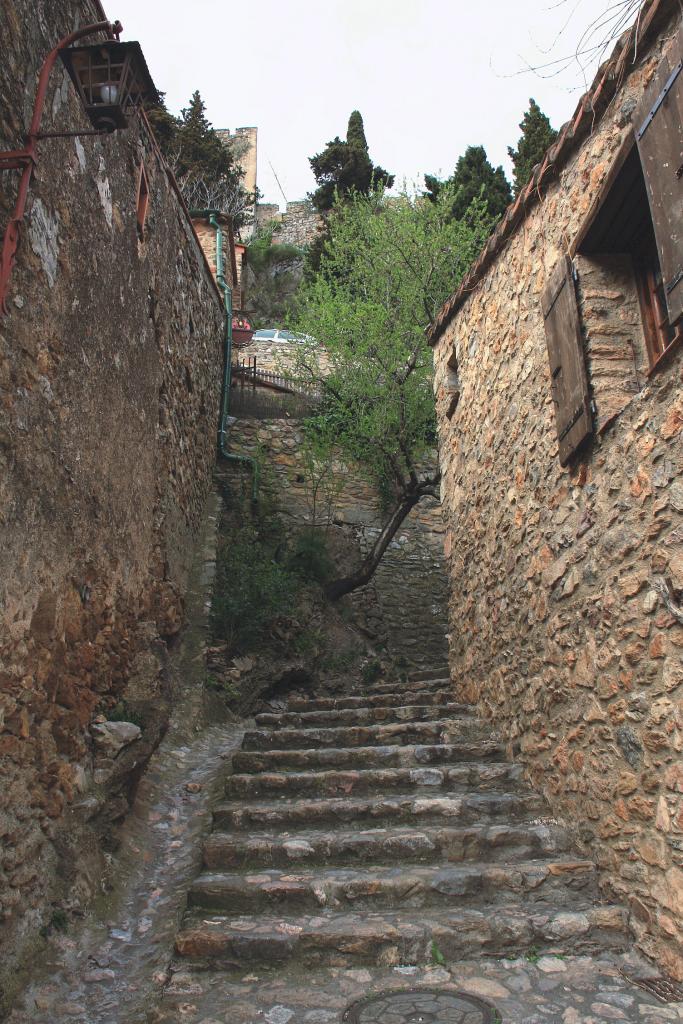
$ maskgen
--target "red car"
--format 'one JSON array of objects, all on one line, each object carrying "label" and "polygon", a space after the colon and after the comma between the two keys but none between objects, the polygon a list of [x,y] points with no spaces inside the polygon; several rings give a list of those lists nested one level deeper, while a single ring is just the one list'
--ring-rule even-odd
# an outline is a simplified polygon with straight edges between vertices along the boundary
[{"label": "red car", "polygon": [[239,314],[232,317],[232,332],[233,342],[238,345],[247,343],[251,340],[253,333],[253,329],[246,317]]}]

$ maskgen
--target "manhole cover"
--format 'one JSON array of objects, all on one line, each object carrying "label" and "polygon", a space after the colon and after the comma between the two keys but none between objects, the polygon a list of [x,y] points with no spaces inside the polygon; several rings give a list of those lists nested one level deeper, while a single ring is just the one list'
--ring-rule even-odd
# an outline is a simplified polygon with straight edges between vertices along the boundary
[{"label": "manhole cover", "polygon": [[421,989],[388,993],[365,998],[347,1009],[342,1019],[345,1024],[497,1024],[501,1019],[494,1008],[475,997],[459,993]]}]

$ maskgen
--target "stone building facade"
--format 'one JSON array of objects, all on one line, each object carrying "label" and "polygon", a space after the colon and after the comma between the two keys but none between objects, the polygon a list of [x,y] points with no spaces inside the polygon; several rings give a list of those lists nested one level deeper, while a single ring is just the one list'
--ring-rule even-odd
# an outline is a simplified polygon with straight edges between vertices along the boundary
[{"label": "stone building facade", "polygon": [[[8,297],[10,314],[0,321],[0,774],[0,980],[8,995],[19,965],[61,897],[75,903],[99,890],[101,863],[92,847],[113,791],[120,815],[139,769],[163,730],[164,681],[159,675],[165,642],[180,629],[186,577],[214,466],[222,377],[223,311],[221,299],[186,210],[144,121],[135,120],[127,130],[103,137],[49,139],[41,143]],[[15,0],[0,8],[0,150],[20,146],[31,115],[37,73],[47,52],[74,27],[103,19],[96,0],[55,0],[49,4]],[[65,71],[57,64],[50,79],[43,130],[89,129]],[[136,708],[143,734],[117,757],[92,722],[122,701]],[[0,175],[0,226],[3,230],[14,204],[18,174]],[[147,184],[146,220],[140,225],[141,167]]]},{"label": "stone building facade", "polygon": [[460,694],[488,715],[557,812],[571,821],[599,865],[605,892],[625,902],[639,946],[679,980],[683,975],[683,350],[675,325],[680,316],[681,216],[680,178],[683,99],[681,9],[674,0],[648,0],[634,32],[626,34],[527,186],[503,219],[469,276],[443,309],[432,330],[451,591],[451,669]]}]

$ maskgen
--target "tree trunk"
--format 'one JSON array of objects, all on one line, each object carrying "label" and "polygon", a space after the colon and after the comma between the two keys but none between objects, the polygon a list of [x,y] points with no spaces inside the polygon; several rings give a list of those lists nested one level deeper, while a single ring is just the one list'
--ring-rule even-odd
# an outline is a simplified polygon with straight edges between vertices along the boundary
[{"label": "tree trunk", "polygon": [[402,523],[413,507],[429,492],[422,490],[407,493],[392,513],[390,517],[383,527],[372,549],[363,561],[358,570],[347,577],[340,578],[329,583],[324,588],[326,597],[333,602],[345,595],[367,584],[373,576],[385,552]]}]

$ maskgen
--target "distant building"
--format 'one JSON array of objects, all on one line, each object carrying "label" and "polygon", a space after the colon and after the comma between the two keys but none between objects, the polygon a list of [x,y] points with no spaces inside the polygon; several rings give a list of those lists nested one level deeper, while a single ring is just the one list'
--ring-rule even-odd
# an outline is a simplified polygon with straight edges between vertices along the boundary
[{"label": "distant building", "polygon": [[[243,172],[242,184],[248,192],[255,193],[257,184],[257,160],[258,128],[253,126],[237,128],[232,133],[230,129],[218,129],[217,133],[222,142],[230,151],[235,161]],[[242,237],[249,238],[253,232],[253,224],[240,229]],[[252,205],[250,212],[253,221],[255,215],[255,209]]]}]

